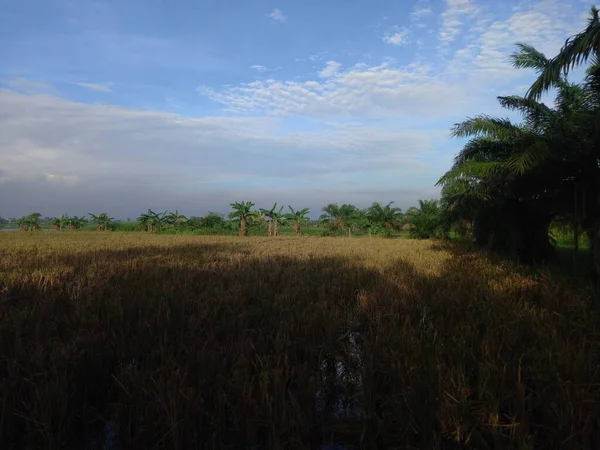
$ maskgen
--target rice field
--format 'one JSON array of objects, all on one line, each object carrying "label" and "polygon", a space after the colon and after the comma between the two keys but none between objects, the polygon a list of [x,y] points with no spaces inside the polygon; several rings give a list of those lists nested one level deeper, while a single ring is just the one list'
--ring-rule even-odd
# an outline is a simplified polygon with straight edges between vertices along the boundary
[{"label": "rice field", "polygon": [[515,265],[491,261],[485,256],[445,242],[379,238],[247,237],[68,232],[62,233],[0,233],[0,449],[151,449],[232,448],[265,449],[441,448],[600,449],[600,321],[592,308],[591,293],[542,272],[525,271]]}]

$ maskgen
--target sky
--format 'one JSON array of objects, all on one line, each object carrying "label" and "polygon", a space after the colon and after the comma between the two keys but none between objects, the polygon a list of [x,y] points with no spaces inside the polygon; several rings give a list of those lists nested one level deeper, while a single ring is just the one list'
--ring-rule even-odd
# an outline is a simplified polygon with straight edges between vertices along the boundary
[{"label": "sky", "polygon": [[591,2],[576,0],[325,0],[0,0],[0,217],[21,216],[35,211],[49,216],[103,211],[119,218],[135,217],[149,208],[200,216],[210,211],[228,213],[231,201],[254,201],[258,207],[269,207],[275,202],[309,209],[314,217],[327,202],[352,203],[360,207],[391,200],[404,209],[440,194],[435,184],[465,142],[450,137],[451,125],[480,113],[513,117],[498,107],[497,95],[524,95],[535,74],[512,68],[509,56],[516,42],[527,42],[552,57],[568,37],[584,27]]}]

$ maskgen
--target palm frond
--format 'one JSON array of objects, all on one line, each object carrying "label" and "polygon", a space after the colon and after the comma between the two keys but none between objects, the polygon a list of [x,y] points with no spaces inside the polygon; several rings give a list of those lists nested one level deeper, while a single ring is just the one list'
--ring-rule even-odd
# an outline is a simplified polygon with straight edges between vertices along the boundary
[{"label": "palm frond", "polygon": [[555,120],[555,112],[550,107],[531,98],[527,98],[518,96],[502,96],[497,98],[502,107],[511,110],[519,111],[523,114],[525,122],[528,126],[535,128],[546,125],[548,125]]},{"label": "palm frond", "polygon": [[507,165],[503,162],[494,161],[484,162],[468,161],[461,164],[455,165],[438,180],[435,186],[443,186],[454,180],[461,178],[473,178],[482,179],[499,173],[507,169]]},{"label": "palm frond", "polygon": [[596,51],[600,46],[600,20],[598,10],[595,6],[592,6],[587,27],[581,32],[569,38],[565,43],[556,57],[551,60],[549,64],[540,74],[527,93],[527,97],[538,99],[542,94],[555,85],[562,75],[569,73],[572,69],[588,60]]},{"label": "palm frond", "polygon": [[514,124],[508,119],[494,117],[486,115],[480,115],[468,119],[463,122],[454,125],[450,134],[454,137],[485,136],[501,139],[508,139],[512,137],[520,131],[520,127]]},{"label": "palm frond", "polygon": [[531,145],[523,152],[513,154],[507,161],[507,166],[512,173],[517,175],[521,175],[530,170],[537,167],[551,156],[552,154],[551,150],[545,142],[538,140]]},{"label": "palm frond", "polygon": [[551,61],[541,52],[530,45],[522,43],[517,43],[516,45],[519,50],[510,55],[514,68],[530,68],[540,72],[547,68]]}]

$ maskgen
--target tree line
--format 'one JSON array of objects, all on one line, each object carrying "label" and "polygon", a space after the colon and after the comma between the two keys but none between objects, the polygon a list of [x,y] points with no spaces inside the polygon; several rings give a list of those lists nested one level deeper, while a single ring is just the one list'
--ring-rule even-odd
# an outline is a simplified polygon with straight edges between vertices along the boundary
[{"label": "tree line", "polygon": [[[135,223],[118,223],[107,212],[87,214],[90,218],[66,215],[50,218],[46,222],[58,231],[79,230],[93,225],[97,231],[110,231],[118,228],[133,231],[158,232],[196,230],[204,229],[213,230],[215,234],[228,231],[235,227],[240,236],[247,236],[250,227],[265,226],[267,236],[278,236],[281,226],[291,226],[295,235],[300,236],[304,227],[317,227],[323,230],[321,234],[326,236],[345,235],[351,236],[353,232],[360,230],[365,231],[370,235],[383,235],[390,236],[404,229],[417,238],[442,237],[445,232],[443,225],[442,210],[437,200],[419,200],[419,207],[412,207],[403,213],[401,208],[395,207],[393,201],[386,204],[375,202],[368,208],[361,209],[351,204],[330,203],[322,208],[320,217],[316,221],[309,218],[310,208],[296,209],[289,205],[285,207],[275,203],[269,208],[255,208],[255,203],[248,201],[234,202],[230,204],[232,210],[225,217],[211,212],[204,217],[192,216],[188,218],[177,210],[173,212],[166,211],[158,212],[149,209],[138,217]],[[19,228],[24,231],[33,231],[41,229],[41,213],[33,213],[18,220]]]},{"label": "tree line", "polygon": [[[441,205],[445,219],[450,224],[462,224],[470,230],[476,242],[496,250],[509,253],[523,261],[538,261],[547,259],[555,248],[547,230],[552,223],[558,221],[572,225],[575,251],[579,246],[579,235],[587,235],[592,247],[591,271],[600,281],[600,20],[597,8],[592,7],[586,28],[567,40],[556,56],[550,58],[528,44],[519,43],[511,57],[515,70],[535,70],[537,77],[524,96],[513,95],[497,97],[500,105],[510,111],[518,111],[522,117],[521,123],[514,123],[508,119],[484,114],[469,118],[453,127],[453,136],[470,139],[456,157],[453,166],[440,178],[438,185],[442,187]],[[567,78],[574,69],[583,65],[586,70],[582,82],[572,82]],[[541,102],[541,96],[550,91],[556,95],[551,105]]]}]

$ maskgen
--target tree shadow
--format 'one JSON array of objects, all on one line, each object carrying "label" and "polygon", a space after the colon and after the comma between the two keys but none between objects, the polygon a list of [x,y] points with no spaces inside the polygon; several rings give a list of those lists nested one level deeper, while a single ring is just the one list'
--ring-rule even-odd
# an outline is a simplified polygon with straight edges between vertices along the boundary
[{"label": "tree shadow", "polygon": [[[322,448],[329,443],[350,448],[507,448],[526,441],[537,447],[565,441],[568,448],[592,448],[598,441],[598,395],[591,384],[598,381],[590,355],[600,347],[589,336],[598,327],[594,318],[581,316],[584,302],[578,295],[565,301],[563,292],[540,286],[502,284],[502,277],[470,254],[457,252],[437,275],[425,274],[402,257],[379,270],[366,268],[356,261],[331,257],[255,256],[242,244],[204,243],[181,246],[97,251],[67,255],[61,262],[69,268],[39,280],[33,277],[0,286],[0,399],[0,443],[3,448]],[[57,259],[48,259],[24,267],[43,267]],[[538,310],[527,309],[536,300]],[[452,248],[440,243],[440,251]]]}]

